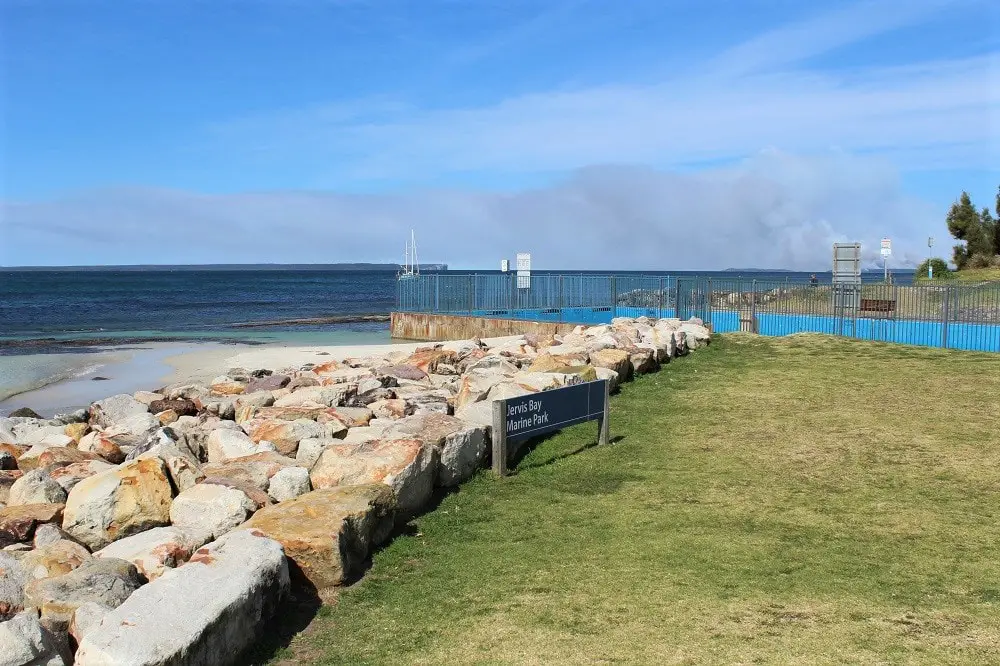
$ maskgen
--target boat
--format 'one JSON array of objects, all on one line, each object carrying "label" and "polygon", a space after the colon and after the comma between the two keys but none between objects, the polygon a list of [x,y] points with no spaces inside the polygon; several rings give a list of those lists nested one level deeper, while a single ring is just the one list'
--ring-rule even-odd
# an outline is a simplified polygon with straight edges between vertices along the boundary
[{"label": "boat", "polygon": [[404,263],[401,270],[397,275],[398,280],[415,279],[419,277],[419,265],[417,259],[417,255],[414,232],[411,228],[411,240],[407,242],[404,252]]}]

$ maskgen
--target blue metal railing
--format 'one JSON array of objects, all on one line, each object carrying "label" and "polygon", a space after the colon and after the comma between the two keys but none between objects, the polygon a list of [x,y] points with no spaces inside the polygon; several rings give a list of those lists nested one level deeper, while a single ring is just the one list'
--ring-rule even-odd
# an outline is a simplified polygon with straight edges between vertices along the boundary
[{"label": "blue metal railing", "polygon": [[778,280],[727,279],[626,274],[537,274],[520,284],[515,273],[501,274],[431,274],[398,281],[397,311],[471,315],[469,316],[581,323],[605,323],[618,316],[701,318],[717,332],[744,330],[770,335],[783,335],[799,332],[816,332],[901,343],[1000,352],[1000,282],[975,285],[920,284],[906,286],[868,282],[856,288],[786,279]]}]

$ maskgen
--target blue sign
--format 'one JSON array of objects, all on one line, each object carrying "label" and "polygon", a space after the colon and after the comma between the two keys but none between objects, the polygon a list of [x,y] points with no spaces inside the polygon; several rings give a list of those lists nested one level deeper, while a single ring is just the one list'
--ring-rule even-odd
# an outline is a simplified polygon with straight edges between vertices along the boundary
[{"label": "blue sign", "polygon": [[594,381],[536,393],[506,400],[504,415],[507,439],[517,439],[536,436],[582,422],[604,418],[606,411],[606,380]]}]

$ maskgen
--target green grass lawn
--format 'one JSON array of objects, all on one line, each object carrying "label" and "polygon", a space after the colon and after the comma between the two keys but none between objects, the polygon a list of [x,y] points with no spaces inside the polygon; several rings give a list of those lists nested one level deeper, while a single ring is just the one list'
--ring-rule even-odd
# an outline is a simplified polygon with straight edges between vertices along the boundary
[{"label": "green grass lawn", "polygon": [[415,529],[375,555],[371,570],[272,658],[273,663],[363,664],[640,663],[648,664],[759,663],[1000,663],[1000,356],[916,348],[812,336],[768,339],[734,334],[629,385],[612,402],[612,446],[594,448],[595,424],[578,425],[542,442],[519,463],[514,476],[500,480],[484,472],[415,522]]},{"label": "green grass lawn", "polygon": [[944,276],[938,276],[933,281],[927,279],[924,275],[915,276],[915,281],[925,283],[931,283],[939,281],[954,281],[968,283],[977,283],[987,281],[1000,281],[1000,268],[985,268],[983,269],[968,269],[953,272]]}]

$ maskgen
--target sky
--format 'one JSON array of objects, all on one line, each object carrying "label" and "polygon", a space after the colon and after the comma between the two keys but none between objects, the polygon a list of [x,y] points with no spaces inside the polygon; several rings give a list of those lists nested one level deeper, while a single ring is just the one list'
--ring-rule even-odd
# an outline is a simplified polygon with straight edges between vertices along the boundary
[{"label": "sky", "polygon": [[0,0],[0,265],[400,262],[410,229],[415,230],[422,262],[447,262],[452,268],[491,269],[517,252],[531,252],[539,269],[704,270],[745,267],[827,270],[833,242],[861,241],[868,265],[878,264],[879,238],[893,238],[892,266],[914,265],[928,255],[927,238],[935,237],[934,255],[951,255],[944,215],[964,189],[979,207],[994,205],[1000,180],[1000,2],[985,0],[407,0]]}]

